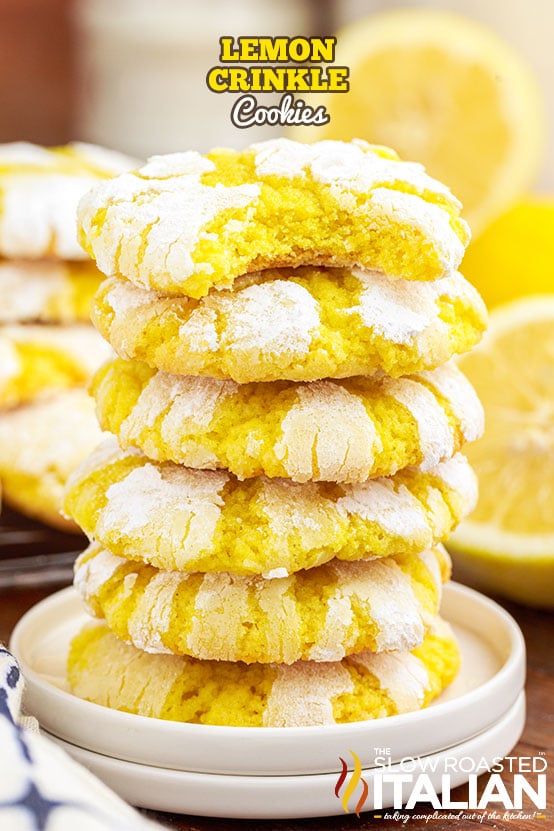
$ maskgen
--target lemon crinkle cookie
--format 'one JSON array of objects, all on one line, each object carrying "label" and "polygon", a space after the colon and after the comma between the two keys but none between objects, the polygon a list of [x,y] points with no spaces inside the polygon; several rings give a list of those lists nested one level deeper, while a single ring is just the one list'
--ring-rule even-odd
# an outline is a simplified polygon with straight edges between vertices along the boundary
[{"label": "lemon crinkle cookie", "polygon": [[334,724],[372,719],[418,710],[429,704],[455,678],[460,660],[458,648],[448,625],[438,618],[421,645],[411,652],[374,653],[365,652],[334,662],[301,661],[291,665],[206,661],[181,656],[148,654],[122,642],[103,624],[87,624],[73,640],[68,660],[68,680],[74,694],[95,703],[132,713],[177,721],[217,725],[283,727]]},{"label": "lemon crinkle cookie", "polygon": [[92,262],[68,261],[13,261],[5,260],[0,262],[0,323],[37,322],[58,323],[89,322],[92,299],[101,282],[101,275]]},{"label": "lemon crinkle cookie", "polygon": [[420,282],[389,278],[379,273],[350,269],[328,269],[321,267],[301,267],[297,269],[274,269],[236,279],[232,291],[213,292],[200,300],[170,297],[138,288],[116,277],[107,280],[95,299],[92,320],[121,357],[142,360],[154,367],[180,375],[199,375],[233,379],[239,383],[285,379],[301,381],[375,374],[378,370],[394,377],[437,367],[455,354],[467,351],[478,342],[486,323],[486,309],[477,292],[458,272],[434,281]]},{"label": "lemon crinkle cookie", "polygon": [[99,366],[113,354],[111,349],[91,326],[84,324],[76,324],[69,326],[22,324],[10,324],[0,328],[0,407],[12,407],[26,402],[47,391],[84,385]]},{"label": "lemon crinkle cookie", "polygon": [[206,572],[228,571],[244,575],[282,576],[325,563],[335,557],[347,561],[385,557],[398,552],[416,553],[446,538],[454,526],[473,509],[477,496],[476,478],[461,453],[425,473],[413,468],[400,471],[393,477],[374,479],[354,485],[309,482],[301,484],[282,479],[254,478],[240,481],[226,471],[205,471],[189,469],[170,462],[155,464],[134,448],[123,452],[113,437],[105,441],[69,478],[63,509],[86,533],[116,555],[146,562],[161,569]]},{"label": "lemon crinkle cookie", "polygon": [[411,555],[397,555],[378,560],[347,563],[334,560],[323,566],[282,578],[246,577],[224,572],[210,574],[161,571],[145,564],[120,558],[94,544],[76,561],[75,585],[91,612],[106,621],[111,630],[120,638],[146,652],[182,654],[202,659],[291,664],[298,660],[336,661],[348,654],[366,651],[410,650],[422,642],[425,631],[437,615],[442,584],[450,576],[450,560],[442,547]]},{"label": "lemon crinkle cookie", "polygon": [[456,452],[464,442],[474,440],[482,433],[483,410],[469,382],[452,363],[433,370],[398,379],[358,377],[339,381],[326,380],[302,384],[283,382],[243,384],[210,378],[176,376],[151,369],[145,364],[117,359],[102,366],[91,383],[101,426],[117,435],[122,446],[139,446],[151,459],[172,461],[196,468],[213,469],[225,467],[241,479],[263,475],[288,478],[298,481],[362,482],[371,477],[390,475],[403,467],[417,465],[427,471]]},{"label": "lemon crinkle cookie", "polygon": [[69,475],[97,445],[102,435],[94,414],[94,404],[84,389],[66,390],[18,408],[0,413],[0,473],[5,501],[23,513],[65,530],[78,530],[74,524],[62,518],[60,512],[64,488]]},{"label": "lemon crinkle cookie", "polygon": [[10,258],[39,259],[45,257],[65,259],[86,259],[87,255],[78,243],[75,222],[75,214],[79,199],[98,182],[130,169],[136,164],[135,160],[93,145],[78,143],[49,149],[23,142],[0,145],[0,256]]},{"label": "lemon crinkle cookie", "polygon": [[323,141],[308,145],[280,138],[253,145],[242,152],[219,148],[204,156],[193,151],[153,157],[144,167],[99,186],[82,199],[78,210],[81,242],[105,274],[123,276],[139,286],[200,298],[212,288],[227,288],[242,274],[277,266],[321,265],[365,268],[420,281],[446,276],[458,266],[469,238],[468,226],[459,216],[461,206],[446,187],[424,173],[422,165],[400,161],[393,151],[357,139],[350,142]]}]

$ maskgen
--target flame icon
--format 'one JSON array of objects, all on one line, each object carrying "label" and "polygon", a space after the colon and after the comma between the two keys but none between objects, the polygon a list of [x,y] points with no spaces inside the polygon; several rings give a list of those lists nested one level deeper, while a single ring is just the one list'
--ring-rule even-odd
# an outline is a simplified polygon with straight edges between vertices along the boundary
[{"label": "flame icon", "polygon": [[[362,782],[362,792],[355,809],[356,816],[359,818],[361,809],[364,805],[367,798],[369,789],[367,782],[361,777],[362,767],[360,759],[354,751],[348,750],[354,761],[354,767],[341,799],[341,803],[345,813],[349,813],[348,803],[358,784]],[[342,770],[338,778],[335,788],[335,796],[339,798],[342,787],[347,779],[348,771],[348,767],[346,762],[342,757],[338,757],[342,766]]]}]

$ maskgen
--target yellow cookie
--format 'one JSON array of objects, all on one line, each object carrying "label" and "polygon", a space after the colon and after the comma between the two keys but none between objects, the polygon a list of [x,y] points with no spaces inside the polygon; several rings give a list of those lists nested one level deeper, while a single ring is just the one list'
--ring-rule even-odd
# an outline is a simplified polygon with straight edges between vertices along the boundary
[{"label": "yellow cookie", "polygon": [[91,325],[75,324],[71,326],[41,325],[22,325],[14,324],[0,327],[0,408],[12,407],[29,401],[42,393],[86,384],[92,374],[113,352]]},{"label": "yellow cookie", "polygon": [[60,323],[72,323],[78,321],[89,321],[92,299],[101,282],[101,276],[94,264],[88,261],[83,262],[67,261],[15,261],[5,260],[0,262],[0,323],[35,322]]},{"label": "yellow cookie", "polygon": [[199,377],[175,376],[151,369],[145,364],[117,359],[102,367],[91,382],[101,426],[119,436],[122,446],[138,446],[153,460],[169,460],[196,468],[213,469],[225,467],[241,479],[263,475],[299,481],[362,482],[371,477],[390,475],[407,466],[417,465],[427,471],[456,452],[464,442],[479,438],[483,424],[483,410],[469,382],[452,363],[431,371],[397,379],[360,377],[336,381],[327,380],[302,384],[291,382],[257,383],[238,385],[233,382]]},{"label": "yellow cookie", "polygon": [[237,278],[232,291],[213,292],[201,301],[170,297],[135,287],[130,282],[112,278],[106,281],[94,301],[93,322],[122,358],[143,360],[151,366],[177,374],[232,379],[240,383],[286,379],[300,381],[368,375],[381,371],[394,377],[432,368],[473,347],[479,340],[486,324],[486,309],[476,290],[458,273],[433,281],[421,282],[392,279],[378,273],[351,269],[328,269],[321,267],[303,267],[296,269],[276,269]]},{"label": "yellow cookie", "polygon": [[77,526],[61,517],[60,512],[65,484],[69,475],[91,451],[101,438],[101,432],[96,421],[93,402],[84,389],[64,390],[51,398],[45,398],[16,409],[0,413],[0,473],[5,501],[21,512],[63,530],[78,531]]},{"label": "yellow cookie", "polygon": [[327,562],[334,557],[347,561],[385,557],[398,552],[416,553],[446,538],[459,521],[473,509],[477,495],[476,478],[461,453],[424,474],[416,469],[401,470],[391,479],[373,479],[353,486],[311,482],[300,484],[289,480],[260,477],[240,481],[226,471],[196,471],[170,462],[154,464],[136,449],[121,451],[113,438],[104,442],[74,473],[68,482],[63,509],[90,536],[116,555],[141,560],[162,569],[201,572],[227,571],[243,575],[262,574],[266,577],[280,577]]},{"label": "yellow cookie", "polygon": [[469,238],[468,226],[460,217],[460,204],[445,186],[425,174],[422,165],[400,161],[393,151],[358,140],[348,142],[326,141],[307,145],[280,138],[253,145],[242,151],[218,148],[204,157],[194,151],[154,157],[139,170],[99,186],[82,199],[78,210],[81,242],[105,274],[122,276],[140,286],[198,298],[207,294],[211,287],[226,288],[241,274],[277,266],[322,265],[366,268],[409,279],[428,280],[446,276],[458,267]]},{"label": "yellow cookie", "polygon": [[360,653],[336,662],[298,662],[290,666],[275,664],[246,664],[221,661],[203,661],[175,655],[154,655],[142,652],[116,638],[105,624],[89,624],[73,639],[68,660],[68,681],[75,695],[104,706],[152,717],[177,721],[219,725],[283,727],[331,724],[367,720],[418,710],[429,704],[456,677],[460,659],[458,647],[449,626],[438,618],[435,626],[420,646],[411,652],[383,653]]},{"label": "yellow cookie", "polygon": [[87,259],[77,239],[75,217],[78,200],[98,182],[130,169],[137,163],[128,157],[92,145],[77,143],[50,149],[23,142],[0,145],[0,256],[10,258],[37,259],[48,257],[64,259]]},{"label": "yellow cookie", "polygon": [[378,560],[346,563],[335,560],[323,566],[282,578],[246,577],[224,572],[208,574],[161,571],[145,564],[120,558],[94,544],[75,563],[75,585],[92,614],[104,619],[117,637],[148,653],[171,653],[212,660],[291,664],[299,660],[337,661],[352,653],[410,650],[422,642],[426,629],[438,614],[442,585],[450,575],[450,560],[442,547],[411,555],[398,555]]}]

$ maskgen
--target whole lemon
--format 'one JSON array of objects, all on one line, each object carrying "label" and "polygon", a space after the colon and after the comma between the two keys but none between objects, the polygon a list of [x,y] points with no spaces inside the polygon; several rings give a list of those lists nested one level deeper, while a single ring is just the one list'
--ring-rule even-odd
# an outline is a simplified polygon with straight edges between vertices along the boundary
[{"label": "whole lemon", "polygon": [[490,224],[482,234],[473,240],[468,248],[461,267],[463,275],[477,287],[489,307],[494,307],[504,302],[528,295],[554,292],[554,196],[533,196],[520,201]]}]

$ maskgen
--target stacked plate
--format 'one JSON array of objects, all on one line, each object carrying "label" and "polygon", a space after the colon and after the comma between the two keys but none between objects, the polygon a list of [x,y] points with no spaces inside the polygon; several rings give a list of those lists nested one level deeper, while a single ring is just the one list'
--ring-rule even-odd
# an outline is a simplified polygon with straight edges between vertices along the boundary
[{"label": "stacked plate", "polygon": [[462,669],[452,686],[426,710],[374,721],[319,727],[279,728],[234,728],[170,722],[112,710],[74,697],[65,683],[65,663],[69,641],[86,619],[78,595],[71,587],[53,595],[30,610],[17,625],[10,644],[27,680],[25,704],[51,738],[135,806],[206,816],[246,818],[286,818],[334,815],[349,811],[391,807],[401,794],[405,804],[420,773],[426,773],[438,793],[447,773],[451,789],[469,780],[470,773],[481,773],[512,749],[521,735],[525,717],[525,647],[518,625],[502,608],[484,596],[455,583],[447,585],[440,614],[453,625],[462,651]]}]

